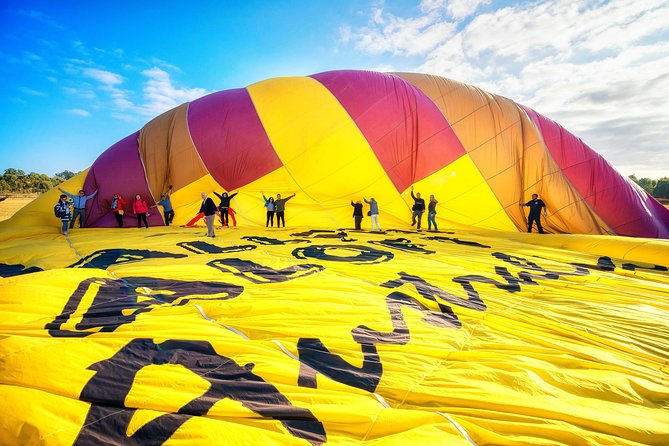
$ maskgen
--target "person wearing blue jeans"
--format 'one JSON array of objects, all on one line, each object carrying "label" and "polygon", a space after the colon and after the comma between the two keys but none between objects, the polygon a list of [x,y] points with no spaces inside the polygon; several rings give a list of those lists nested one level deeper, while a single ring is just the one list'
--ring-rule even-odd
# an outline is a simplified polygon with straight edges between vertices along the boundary
[{"label": "person wearing blue jeans", "polygon": [[69,197],[73,200],[74,212],[69,227],[71,230],[74,226],[76,220],[79,216],[79,228],[84,228],[85,222],[85,212],[86,202],[97,194],[97,190],[90,195],[86,196],[84,190],[80,190],[78,195],[75,195],[68,192],[59,187],[58,189],[64,194]]},{"label": "person wearing blue jeans", "polygon": [[417,225],[417,229],[421,229],[421,224],[422,216],[425,210],[425,201],[421,197],[421,193],[414,195],[413,191],[414,189],[412,185],[411,190],[411,195],[414,201],[414,205],[412,207],[412,226]]},{"label": "person wearing blue jeans", "polygon": [[55,207],[56,216],[60,219],[62,224],[61,231],[63,235],[68,236],[68,223],[70,220],[72,215],[70,205],[66,194],[61,194],[58,202]]},{"label": "person wearing blue jeans", "polygon": [[430,200],[428,204],[428,215],[427,219],[428,223],[428,230],[432,230],[432,225],[434,225],[434,231],[438,231],[438,229],[435,218],[437,213],[436,210],[436,206],[438,202],[435,198],[434,195],[430,195]]},{"label": "person wearing blue jeans", "polygon": [[161,195],[161,200],[151,207],[152,208],[159,206],[163,206],[164,211],[163,213],[166,226],[169,226],[173,221],[175,214],[171,202],[171,198],[172,186],[169,184],[168,191],[166,194]]}]

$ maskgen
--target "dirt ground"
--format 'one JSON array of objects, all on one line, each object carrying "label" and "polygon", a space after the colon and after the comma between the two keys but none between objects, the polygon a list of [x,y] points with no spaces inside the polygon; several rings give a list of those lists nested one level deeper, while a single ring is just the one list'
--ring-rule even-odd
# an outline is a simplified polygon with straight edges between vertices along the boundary
[{"label": "dirt ground", "polygon": [[36,195],[6,195],[0,194],[0,199],[8,197],[0,202],[0,222],[8,219],[12,216],[19,210],[32,201],[38,196]]}]

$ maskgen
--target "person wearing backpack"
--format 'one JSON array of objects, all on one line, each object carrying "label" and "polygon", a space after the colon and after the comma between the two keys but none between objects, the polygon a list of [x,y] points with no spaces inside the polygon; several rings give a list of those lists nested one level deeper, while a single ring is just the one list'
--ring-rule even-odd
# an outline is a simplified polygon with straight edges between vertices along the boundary
[{"label": "person wearing backpack", "polygon": [[75,195],[68,192],[59,187],[58,189],[64,194],[69,197],[73,200],[74,209],[74,213],[70,223],[70,229],[74,228],[73,227],[78,217],[79,219],[79,228],[84,228],[85,218],[86,202],[97,194],[97,190],[89,195],[85,195],[85,191],[83,189],[79,191],[78,195]]},{"label": "person wearing backpack", "polygon": [[61,231],[63,235],[68,236],[68,223],[70,222],[72,215],[70,204],[67,195],[61,194],[58,202],[54,208],[54,213],[56,217],[60,218],[62,224]]},{"label": "person wearing backpack", "polygon": [[141,222],[143,221],[146,228],[148,229],[147,213],[149,209],[148,205],[146,201],[142,199],[140,194],[136,194],[135,198],[132,203],[132,208],[137,217],[137,227],[141,229]]}]

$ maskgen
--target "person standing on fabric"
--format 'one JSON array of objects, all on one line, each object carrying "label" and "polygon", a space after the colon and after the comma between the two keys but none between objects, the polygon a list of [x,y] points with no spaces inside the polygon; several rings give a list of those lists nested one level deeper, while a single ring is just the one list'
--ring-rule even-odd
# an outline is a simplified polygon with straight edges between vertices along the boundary
[{"label": "person standing on fabric", "polygon": [[66,236],[68,235],[68,223],[72,216],[70,204],[68,200],[68,196],[64,194],[61,194],[58,202],[55,206],[55,215],[60,219],[62,224],[61,229],[62,234]]},{"label": "person standing on fabric", "polygon": [[97,190],[90,195],[86,196],[84,190],[80,190],[78,195],[75,195],[68,192],[59,187],[58,189],[64,194],[69,197],[73,200],[74,211],[72,220],[70,222],[70,229],[73,228],[76,220],[79,216],[79,228],[85,228],[85,208],[87,200],[93,197],[97,194]]},{"label": "person standing on fabric", "polygon": [[135,213],[137,218],[137,227],[141,229],[141,222],[143,221],[146,228],[148,229],[147,215],[149,208],[147,202],[141,198],[140,194],[136,194],[135,198],[132,204],[133,213]]},{"label": "person standing on fabric", "polygon": [[414,204],[412,208],[412,226],[416,225],[417,221],[417,229],[421,229],[421,224],[422,216],[425,210],[425,201],[421,198],[421,194],[417,193],[415,196],[413,191],[415,187],[411,186],[411,195],[414,201]]},{"label": "person standing on fabric", "polygon": [[201,207],[199,212],[204,214],[207,227],[208,231],[207,236],[210,237],[215,238],[214,225],[216,212],[217,208],[213,200],[207,196],[208,195],[204,192],[201,193],[202,201]]},{"label": "person standing on fabric", "polygon": [[219,208],[222,222],[223,226],[228,226],[228,211],[230,204],[231,199],[235,197],[238,194],[236,193],[229,195],[225,192],[221,195],[214,191],[213,193],[220,199]]},{"label": "person standing on fabric", "polygon": [[273,227],[275,209],[275,205],[274,198],[272,197],[266,198],[263,192],[262,195],[265,203],[264,206],[266,207],[267,211],[266,223],[266,227]]},{"label": "person standing on fabric", "polygon": [[434,195],[430,195],[430,200],[428,204],[428,214],[427,218],[428,224],[428,230],[431,230],[433,224],[434,226],[434,231],[439,231],[437,226],[435,217],[437,213],[436,210],[436,206],[439,202],[435,199]]},{"label": "person standing on fabric", "polygon": [[382,231],[379,222],[378,218],[379,214],[378,204],[374,198],[371,198],[368,202],[368,200],[363,198],[365,203],[369,204],[370,208],[368,214],[371,218],[371,230],[374,231],[375,223],[379,231]]},{"label": "person standing on fabric", "polygon": [[285,220],[284,215],[285,207],[285,203],[296,195],[294,192],[292,195],[284,199],[282,199],[280,194],[278,194],[274,203],[277,219],[277,227],[281,227],[281,223],[283,222],[283,227],[285,227]]},{"label": "person standing on fabric", "polygon": [[534,222],[536,222],[537,228],[540,234],[544,234],[544,232],[540,221],[541,215],[541,208],[545,209],[544,210],[543,214],[545,218],[547,214],[545,203],[539,199],[537,194],[533,194],[532,199],[526,203],[520,203],[521,206],[531,207],[528,218],[528,233],[532,233],[532,227]]},{"label": "person standing on fabric", "polygon": [[161,200],[151,207],[152,208],[159,206],[163,206],[164,211],[163,213],[166,226],[169,226],[172,222],[174,218],[174,211],[171,202],[171,198],[172,186],[170,185],[166,194],[161,195]]},{"label": "person standing on fabric", "polygon": [[123,227],[123,220],[124,208],[127,202],[117,193],[113,195],[111,205],[111,209],[117,222],[119,228]]},{"label": "person standing on fabric", "polygon": [[350,205],[354,207],[353,216],[356,230],[361,230],[361,222],[363,218],[363,206],[360,200],[354,203],[352,200]]}]

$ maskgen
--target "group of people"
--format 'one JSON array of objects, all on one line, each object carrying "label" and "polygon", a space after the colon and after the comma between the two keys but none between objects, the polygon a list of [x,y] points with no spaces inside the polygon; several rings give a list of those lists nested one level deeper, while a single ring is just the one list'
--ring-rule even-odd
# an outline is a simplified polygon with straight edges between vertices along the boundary
[{"label": "group of people", "polygon": [[[62,225],[61,230],[64,235],[68,235],[68,230],[73,228],[78,217],[79,219],[79,228],[85,228],[85,210],[86,202],[97,194],[97,190],[90,195],[86,195],[84,190],[80,190],[77,196],[60,188],[59,189],[62,193],[54,209],[56,217],[60,218]],[[155,205],[149,206],[147,202],[142,198],[140,194],[136,194],[134,199],[131,204],[131,209],[137,219],[137,227],[141,228],[142,222],[147,229],[148,223],[149,209],[162,205],[165,224],[169,226],[172,222],[174,218],[174,211],[172,207],[171,200],[172,186],[170,185],[167,192],[161,195],[161,199]],[[123,227],[123,217],[127,203],[120,194],[114,193],[111,200],[110,209],[116,220],[118,227]]]},{"label": "group of people", "polygon": [[[74,226],[75,222],[79,217],[79,227],[83,229],[85,222],[85,203],[97,194],[97,190],[88,196],[83,189],[76,196],[60,188],[62,194],[54,209],[56,215],[62,222],[62,233],[68,236],[68,223],[71,230]],[[220,201],[218,207],[205,192],[201,193],[202,200],[200,211],[204,216],[207,227],[207,237],[215,237],[214,226],[215,215],[219,213],[223,226],[229,226],[230,202],[239,192],[229,194],[225,192],[219,194],[213,191]],[[161,195],[160,200],[150,207],[140,194],[136,194],[131,207],[137,219],[137,227],[141,228],[142,222],[147,229],[149,209],[162,205],[165,224],[169,226],[173,221],[175,215],[171,202],[172,185],[170,185],[167,192]],[[262,191],[266,216],[266,227],[274,227],[274,216],[276,215],[277,227],[285,227],[285,203],[296,195],[295,193],[285,198],[278,194],[274,197],[267,198]],[[532,200],[519,204],[530,208],[528,219],[528,232],[532,233],[532,228],[535,223],[540,234],[544,232],[540,220],[542,208],[544,217],[546,216],[546,207],[544,202],[538,198],[538,194],[532,194]],[[426,209],[426,204],[420,193],[414,194],[414,187],[411,186],[411,196],[414,201],[412,208],[412,225],[421,230],[422,217]],[[116,192],[111,199],[111,210],[119,227],[123,227],[123,216],[127,202]],[[371,231],[382,231],[379,221],[379,205],[373,196],[370,200],[363,198],[364,202],[370,206],[367,215],[371,217]],[[434,195],[430,195],[427,210],[428,231],[438,231],[436,220],[436,207],[438,203]],[[353,214],[355,229],[360,231],[363,217],[363,207],[362,200],[351,201],[351,205],[354,209]]]},{"label": "group of people", "polygon": [[[214,224],[217,211],[221,216],[221,221],[224,226],[228,226],[228,212],[230,208],[230,201],[237,193],[229,195],[225,192],[222,194],[214,193],[220,200],[218,208],[212,198],[208,197],[206,193],[201,192],[202,202],[200,211],[204,216],[207,227],[207,236],[215,238]],[[274,227],[274,217],[276,214],[277,227],[285,227],[285,203],[296,195],[295,193],[285,198],[281,198],[281,194],[277,194],[276,199],[272,197],[267,198],[262,191],[265,209],[267,210],[266,217],[266,227]]]}]

